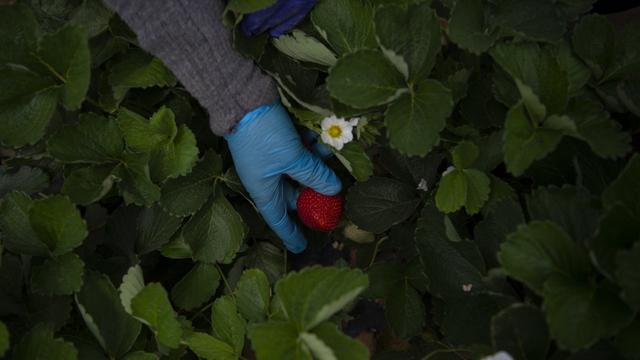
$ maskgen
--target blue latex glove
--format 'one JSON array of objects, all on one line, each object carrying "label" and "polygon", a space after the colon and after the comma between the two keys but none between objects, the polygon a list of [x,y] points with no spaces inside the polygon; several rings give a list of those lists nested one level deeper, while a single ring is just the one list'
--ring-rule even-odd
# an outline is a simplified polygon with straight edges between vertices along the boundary
[{"label": "blue latex glove", "polygon": [[318,157],[305,148],[288,114],[279,102],[261,107],[247,114],[229,134],[225,135],[236,169],[241,181],[267,223],[283,241],[287,249],[294,253],[300,253],[307,247],[307,241],[297,223],[289,217],[288,210],[295,210],[298,191],[284,175],[287,175],[298,182],[324,195],[334,195],[341,191],[341,181],[331,169]]},{"label": "blue latex glove", "polygon": [[247,15],[243,19],[240,26],[245,36],[252,36],[268,31],[272,37],[277,37],[289,31],[299,23],[315,5],[316,0],[278,0],[276,3],[269,7]]}]

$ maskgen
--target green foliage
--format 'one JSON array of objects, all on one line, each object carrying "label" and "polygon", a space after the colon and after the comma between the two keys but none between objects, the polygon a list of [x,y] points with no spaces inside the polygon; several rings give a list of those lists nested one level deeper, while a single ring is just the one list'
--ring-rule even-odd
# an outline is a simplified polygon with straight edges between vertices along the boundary
[{"label": "green foliage", "polygon": [[147,285],[131,299],[131,307],[132,315],[150,327],[154,333],[159,343],[170,348],[178,348],[183,330],[175,312],[172,307],[167,294],[161,284],[157,283],[151,283]]},{"label": "green foliage", "polygon": [[312,267],[288,274],[275,285],[275,295],[278,301],[277,305],[282,313],[283,320],[273,320],[251,326],[249,334],[259,359],[309,359],[313,357],[321,359],[327,358],[336,359],[368,359],[368,352],[362,344],[338,332],[334,324],[327,320],[354,300],[368,285],[368,277],[360,271],[330,267]]},{"label": "green foliage", "polygon": [[0,356],[4,356],[4,355],[7,351],[9,349],[10,343],[10,335],[8,330],[5,324],[1,322],[0,323]]},{"label": "green foliage", "polygon": [[[234,46],[271,76],[296,126],[319,133],[324,117],[359,118],[352,141],[326,161],[341,178],[346,199],[345,218],[334,232],[323,234],[304,228],[309,246],[304,255],[289,256],[261,218],[238,177],[225,142],[207,132],[209,118],[161,60],[143,51],[124,22],[97,0],[21,0],[15,5],[0,5],[0,321],[0,356],[18,359],[267,359],[410,359],[479,358],[505,350],[515,359],[639,358],[640,262],[640,158],[637,154],[640,110],[640,31],[634,18],[626,28],[590,11],[594,0],[436,0],[432,1],[322,0],[291,33],[270,40],[268,33],[247,39],[237,26],[244,15],[272,5],[273,0],[231,0],[223,17],[232,26]],[[355,227],[368,234],[365,242],[346,241]]]}]

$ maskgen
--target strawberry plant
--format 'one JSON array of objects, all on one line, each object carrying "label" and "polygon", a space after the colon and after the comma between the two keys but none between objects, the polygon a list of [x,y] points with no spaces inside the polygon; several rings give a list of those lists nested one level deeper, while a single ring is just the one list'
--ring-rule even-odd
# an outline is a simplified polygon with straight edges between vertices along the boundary
[{"label": "strawberry plant", "polygon": [[[318,230],[306,229],[310,248],[302,255],[287,254],[278,238],[266,227],[239,181],[225,143],[208,129],[206,114],[159,59],[143,51],[124,22],[96,0],[19,0],[0,9],[0,358],[29,359],[451,359],[640,359],[640,157],[638,151],[640,108],[640,21],[621,22],[590,12],[594,0],[435,0],[429,1],[321,0],[294,31],[272,40],[265,35],[248,38],[236,27],[243,15],[271,5],[273,0],[230,0],[222,20],[231,28],[235,47],[275,80],[282,100],[299,128],[317,132],[335,155],[327,161],[344,182],[344,216],[337,220],[342,198],[329,203],[302,196],[301,217]],[[324,206],[337,212],[316,220],[306,216]]]}]

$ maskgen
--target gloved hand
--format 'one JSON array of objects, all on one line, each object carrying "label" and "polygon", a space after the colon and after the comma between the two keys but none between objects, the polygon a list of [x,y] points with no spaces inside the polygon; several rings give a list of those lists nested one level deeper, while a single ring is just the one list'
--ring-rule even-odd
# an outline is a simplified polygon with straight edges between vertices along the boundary
[{"label": "gloved hand", "polygon": [[252,36],[268,31],[272,37],[277,37],[287,32],[299,23],[315,5],[315,0],[278,0],[276,3],[269,7],[247,15],[243,19],[240,26],[245,36]]},{"label": "gloved hand", "polygon": [[238,174],[244,186],[249,193],[266,222],[283,241],[287,249],[294,253],[300,253],[307,247],[307,241],[297,223],[289,217],[288,210],[295,210],[298,192],[284,175],[288,176],[305,186],[310,187],[320,193],[327,195],[337,194],[341,189],[341,181],[331,169],[319,158],[305,148],[288,114],[279,102],[261,107],[246,115],[229,134],[225,135]]}]

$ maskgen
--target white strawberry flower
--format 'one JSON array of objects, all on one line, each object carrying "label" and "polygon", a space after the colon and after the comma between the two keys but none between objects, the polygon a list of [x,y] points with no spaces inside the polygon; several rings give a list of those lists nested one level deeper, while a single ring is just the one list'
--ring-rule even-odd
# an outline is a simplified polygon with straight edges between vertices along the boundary
[{"label": "white strawberry flower", "polygon": [[492,355],[484,357],[480,360],[514,360],[512,356],[508,353],[504,351],[500,351]]},{"label": "white strawberry flower", "polygon": [[465,292],[470,292],[472,290],[473,284],[463,284],[462,286],[462,290]]},{"label": "white strawberry flower", "polygon": [[343,118],[336,117],[335,114],[322,120],[321,125],[322,131],[321,138],[324,143],[333,147],[340,151],[343,148],[344,144],[351,142],[354,138],[353,133],[353,128],[358,125],[359,118],[355,118],[348,121]]}]

